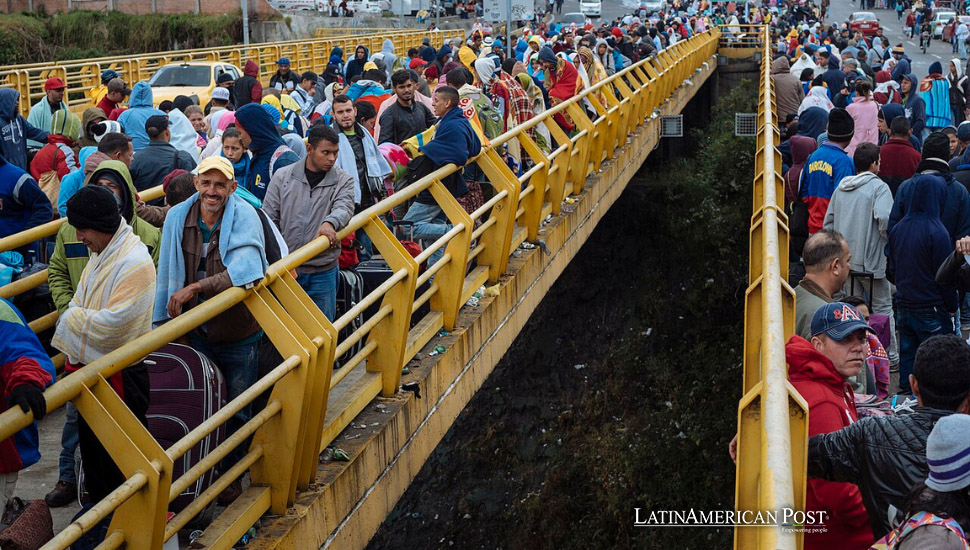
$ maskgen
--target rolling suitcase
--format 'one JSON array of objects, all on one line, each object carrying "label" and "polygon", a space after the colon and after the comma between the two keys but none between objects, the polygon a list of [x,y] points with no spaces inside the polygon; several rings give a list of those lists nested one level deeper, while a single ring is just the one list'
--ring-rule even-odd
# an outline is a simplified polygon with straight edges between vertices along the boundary
[{"label": "rolling suitcase", "polygon": [[[336,310],[336,318],[339,318],[363,299],[364,293],[364,285],[360,274],[353,270],[346,270],[340,269],[338,276]],[[339,368],[360,351],[366,341],[365,337],[359,341],[340,357],[335,359],[334,368]],[[338,334],[338,344],[360,327],[364,321],[364,314],[359,314]]]},{"label": "rolling suitcase", "polygon": [[[148,355],[144,361],[148,369],[151,387],[150,394],[150,403],[147,413],[148,429],[165,450],[214,414],[227,403],[227,389],[221,371],[203,354],[188,346],[172,343]],[[173,481],[195,465],[225,439],[225,426],[220,426],[174,463]],[[169,510],[176,513],[184,508],[210,486],[215,475],[214,471],[210,470],[187,488],[184,492],[172,501]]]}]

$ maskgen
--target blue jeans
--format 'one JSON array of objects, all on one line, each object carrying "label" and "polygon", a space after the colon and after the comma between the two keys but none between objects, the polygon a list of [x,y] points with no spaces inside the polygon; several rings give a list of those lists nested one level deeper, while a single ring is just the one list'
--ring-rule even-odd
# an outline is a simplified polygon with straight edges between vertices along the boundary
[{"label": "blue jeans", "polygon": [[912,309],[904,307],[898,307],[899,321],[898,325],[900,350],[899,351],[899,378],[900,393],[911,393],[909,375],[913,373],[914,360],[917,350],[921,343],[933,336],[944,334],[953,333],[953,323],[951,315],[941,307]]},{"label": "blue jeans", "polygon": [[299,274],[296,279],[298,283],[307,293],[311,299],[330,321],[334,320],[336,313],[336,305],[337,287],[339,275],[339,268],[335,267],[329,270],[317,273]]},{"label": "blue jeans", "polygon": [[[409,208],[403,220],[413,223],[413,234],[415,240],[425,240],[424,246],[429,246],[449,232],[453,227],[440,207],[434,203],[430,205],[414,202]],[[434,252],[427,262],[432,265],[442,257],[444,252],[444,247]]]},{"label": "blue jeans", "polygon": [[[246,343],[211,344],[200,335],[194,333],[191,337],[193,347],[211,359],[221,371],[226,382],[228,393],[227,402],[237,397],[257,381],[259,340]],[[227,421],[226,429],[227,438],[252,418],[251,406],[247,405]],[[246,441],[238,446],[223,459],[220,468],[223,472],[239,461],[245,454],[250,443]]]},{"label": "blue jeans", "polygon": [[78,428],[77,426],[78,414],[77,408],[70,401],[66,403],[65,410],[66,414],[61,439],[62,450],[59,457],[59,476],[58,480],[72,484],[77,484],[77,479],[75,468],[75,451],[78,445]]}]

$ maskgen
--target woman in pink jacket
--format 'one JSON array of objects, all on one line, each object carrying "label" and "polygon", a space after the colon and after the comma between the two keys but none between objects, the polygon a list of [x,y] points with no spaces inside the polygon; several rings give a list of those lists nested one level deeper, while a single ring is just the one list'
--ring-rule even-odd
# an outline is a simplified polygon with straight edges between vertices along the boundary
[{"label": "woman in pink jacket", "polygon": [[848,105],[846,109],[853,119],[855,126],[853,137],[845,151],[851,158],[857,146],[861,143],[868,142],[878,145],[878,117],[879,107],[871,94],[871,85],[868,80],[861,78],[855,82],[855,96],[852,104]]}]

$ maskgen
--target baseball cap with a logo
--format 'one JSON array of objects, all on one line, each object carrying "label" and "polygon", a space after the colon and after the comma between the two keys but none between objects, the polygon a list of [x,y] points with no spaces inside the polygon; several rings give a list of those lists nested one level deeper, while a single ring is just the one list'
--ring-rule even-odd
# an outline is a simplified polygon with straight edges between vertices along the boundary
[{"label": "baseball cap with a logo", "polygon": [[861,329],[867,330],[874,333],[873,329],[867,324],[857,309],[847,303],[839,302],[833,302],[820,307],[814,314],[811,325],[812,337],[824,334],[837,341],[844,340],[854,333]]}]

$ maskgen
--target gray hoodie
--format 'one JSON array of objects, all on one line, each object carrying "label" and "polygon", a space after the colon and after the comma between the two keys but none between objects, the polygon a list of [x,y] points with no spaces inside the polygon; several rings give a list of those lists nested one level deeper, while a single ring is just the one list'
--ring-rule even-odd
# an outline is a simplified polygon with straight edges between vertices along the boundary
[{"label": "gray hoodie", "polygon": [[886,261],[885,248],[888,243],[887,231],[889,215],[893,205],[893,197],[887,184],[869,170],[853,176],[843,178],[837,187],[830,200],[823,224],[824,229],[833,229],[840,232],[847,240],[851,254],[850,266],[852,270],[870,273],[878,280],[886,277]]}]

